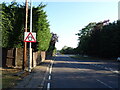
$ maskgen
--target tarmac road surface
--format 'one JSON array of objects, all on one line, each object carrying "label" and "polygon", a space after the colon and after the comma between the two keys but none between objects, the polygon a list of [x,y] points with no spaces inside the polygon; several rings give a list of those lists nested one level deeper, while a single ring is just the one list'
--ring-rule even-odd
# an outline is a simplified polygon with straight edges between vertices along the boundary
[{"label": "tarmac road surface", "polygon": [[26,89],[44,90],[65,90],[80,90],[85,89],[90,90],[88,89],[95,90],[99,90],[97,89],[104,90],[120,90],[120,78],[119,73],[120,67],[118,62],[111,62],[113,61],[108,62],[101,60],[102,61],[94,60],[77,60],[73,58],[69,58],[71,57],[68,55],[57,55],[59,56],[55,56],[52,60],[45,60],[45,62],[35,67],[30,74],[26,77],[19,83],[18,82],[17,86],[13,88],[15,88],[19,90],[18,88],[22,88],[22,90],[28,88]]},{"label": "tarmac road surface", "polygon": [[54,60],[51,60],[48,71],[48,73],[44,82],[44,88],[48,90],[50,90],[56,88],[56,90],[61,88],[62,89],[73,89],[71,90],[83,88],[89,89],[92,88],[96,89],[98,88],[103,90],[106,89],[115,90],[119,90],[120,88],[120,79],[118,71],[118,66],[120,65],[116,62],[112,62],[106,63],[108,62],[93,60],[95,61],[85,60],[76,60],[72,58],[71,58],[67,55],[59,55],[55,57],[54,56]]}]

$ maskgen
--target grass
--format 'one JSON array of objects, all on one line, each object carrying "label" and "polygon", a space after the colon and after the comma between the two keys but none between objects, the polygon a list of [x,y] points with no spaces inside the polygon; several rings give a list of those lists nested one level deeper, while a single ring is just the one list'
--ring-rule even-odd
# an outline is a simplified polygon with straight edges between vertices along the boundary
[{"label": "grass", "polygon": [[99,60],[97,61],[101,60],[112,61],[117,61],[114,59],[110,59],[104,58],[92,57],[88,57],[90,56],[86,57],[79,55],[75,55],[70,57],[78,60]]},{"label": "grass", "polygon": [[19,69],[8,68],[6,69],[2,69],[2,88],[11,88],[15,86],[20,80],[23,80],[21,79],[27,75],[28,74],[24,74],[20,76],[15,76],[16,72],[17,73],[22,71]]}]

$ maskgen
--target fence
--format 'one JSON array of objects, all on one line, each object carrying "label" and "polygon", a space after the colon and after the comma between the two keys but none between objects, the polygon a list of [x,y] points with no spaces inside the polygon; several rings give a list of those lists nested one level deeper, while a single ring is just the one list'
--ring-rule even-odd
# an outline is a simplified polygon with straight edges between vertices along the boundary
[{"label": "fence", "polygon": [[13,48],[10,49],[6,48],[2,48],[2,67],[13,66],[15,66],[15,62],[14,64],[15,60],[15,57],[14,54],[15,56],[14,52],[15,54],[15,49]]},{"label": "fence", "polygon": [[[17,67],[22,68],[23,60],[23,48],[9,48],[11,49],[6,48],[2,48],[2,67]],[[40,52],[41,53],[40,51],[36,52],[33,52],[32,67],[34,67],[42,62],[41,56]],[[28,62],[28,56],[29,52],[27,49],[27,61],[25,62]],[[26,63],[27,65],[25,66],[28,66],[28,63]]]}]

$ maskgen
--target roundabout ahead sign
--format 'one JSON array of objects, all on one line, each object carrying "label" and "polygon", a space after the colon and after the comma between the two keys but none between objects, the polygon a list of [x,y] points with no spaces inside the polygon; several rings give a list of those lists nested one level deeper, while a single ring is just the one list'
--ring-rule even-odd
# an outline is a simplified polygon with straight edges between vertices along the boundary
[{"label": "roundabout ahead sign", "polygon": [[25,32],[24,35],[24,42],[36,42],[36,33],[32,32]]}]

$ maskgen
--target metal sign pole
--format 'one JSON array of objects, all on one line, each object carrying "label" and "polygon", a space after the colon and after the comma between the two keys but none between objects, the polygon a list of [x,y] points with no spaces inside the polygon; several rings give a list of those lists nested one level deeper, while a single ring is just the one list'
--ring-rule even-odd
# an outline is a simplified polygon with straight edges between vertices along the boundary
[{"label": "metal sign pole", "polygon": [[[29,48],[29,64],[28,71],[31,72],[32,64],[32,50],[31,45],[32,43],[30,41]],[[32,0],[30,0],[30,7],[31,5],[30,14],[30,32],[32,32]]]}]

